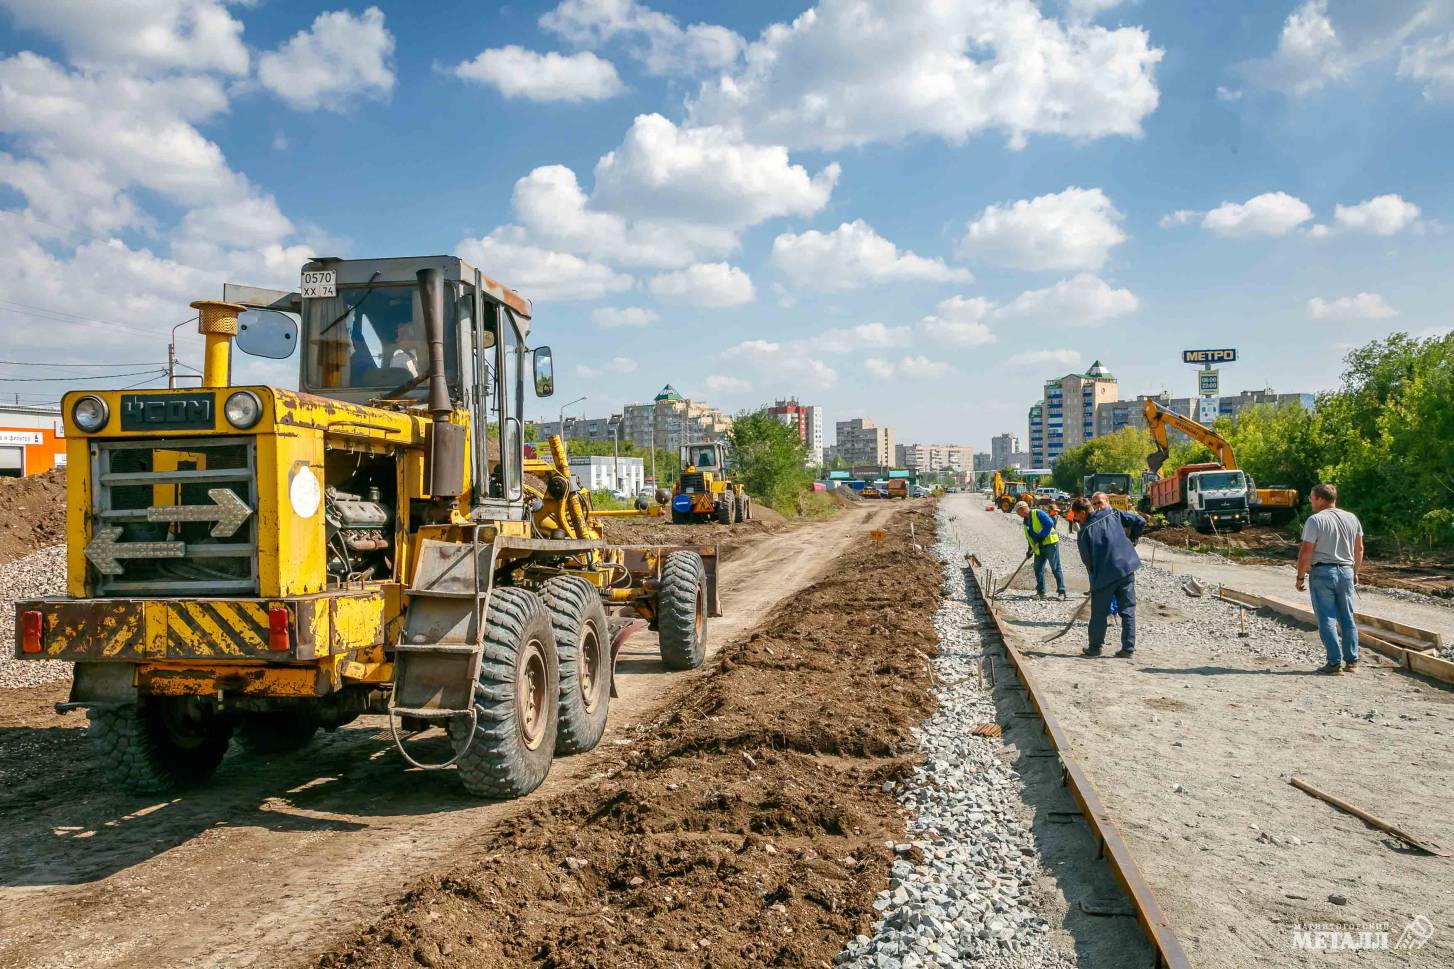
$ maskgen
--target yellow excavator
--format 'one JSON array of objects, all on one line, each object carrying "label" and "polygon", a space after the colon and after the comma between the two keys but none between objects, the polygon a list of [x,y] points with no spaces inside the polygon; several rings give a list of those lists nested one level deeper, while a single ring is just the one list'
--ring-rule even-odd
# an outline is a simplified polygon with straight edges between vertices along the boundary
[{"label": "yellow excavator", "polygon": [[[1228,471],[1241,470],[1230,443],[1213,429],[1164,407],[1148,398],[1143,404],[1143,413],[1157,450],[1147,456],[1148,469],[1158,478],[1162,477],[1161,468],[1169,456],[1168,427],[1175,429],[1210,449],[1221,468]],[[1249,474],[1248,505],[1253,520],[1281,524],[1292,521],[1301,498],[1296,489],[1281,487],[1258,488]]]},{"label": "yellow excavator", "polygon": [[1035,498],[1032,487],[1026,482],[1019,480],[1005,480],[1000,471],[995,471],[992,481],[994,505],[1002,511],[1007,513],[1011,512],[1015,504],[1022,499],[1034,504]]}]

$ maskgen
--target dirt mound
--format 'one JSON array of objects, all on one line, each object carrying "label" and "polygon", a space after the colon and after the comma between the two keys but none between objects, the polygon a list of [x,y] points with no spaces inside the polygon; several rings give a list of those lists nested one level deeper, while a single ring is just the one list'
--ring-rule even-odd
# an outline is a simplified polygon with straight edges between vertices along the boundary
[{"label": "dirt mound", "polygon": [[[932,509],[907,509],[892,520],[887,541],[856,546],[826,577],[774,612],[750,638],[728,647],[694,694],[640,740],[608,777],[541,804],[487,840],[484,859],[425,881],[368,929],[320,959],[319,967],[512,966],[586,967],[828,965],[847,940],[868,928],[892,858],[884,842],[903,839],[903,816],[882,783],[908,773],[916,745],[910,728],[930,713],[928,661],[938,641],[931,621],[941,584],[938,565],[907,542],[911,519],[921,537],[934,532]],[[892,585],[862,582],[865,574],[895,575]]]},{"label": "dirt mound", "polygon": [[0,564],[11,561],[65,541],[66,514],[65,495],[65,468],[57,468],[44,473],[23,478],[0,478]]},{"label": "dirt mound", "polygon": [[741,549],[751,545],[765,536],[784,527],[785,519],[773,512],[776,522],[771,522],[755,507],[753,521],[727,526],[715,522],[675,526],[668,521],[654,519],[612,518],[604,519],[606,541],[615,544],[670,545],[717,545],[723,561],[730,559]]}]

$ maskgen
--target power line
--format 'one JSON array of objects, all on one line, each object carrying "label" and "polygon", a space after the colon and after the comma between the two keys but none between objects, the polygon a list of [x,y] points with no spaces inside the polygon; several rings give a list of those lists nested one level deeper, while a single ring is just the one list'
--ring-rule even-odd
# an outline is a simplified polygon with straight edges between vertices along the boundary
[{"label": "power line", "polygon": [[160,362],[152,361],[123,363],[95,363],[91,364],[81,363],[45,363],[33,361],[7,360],[0,360],[0,365],[25,366],[56,368],[107,368],[119,366],[126,367],[162,366]]},{"label": "power line", "polygon": [[55,322],[72,323],[113,328],[142,336],[155,336],[157,333],[113,321],[97,319],[7,299],[0,299],[0,310],[26,316]]},{"label": "power line", "polygon": [[[77,376],[31,378],[20,378],[0,376],[0,382],[73,382],[77,380]],[[165,375],[166,370],[157,370],[137,371],[122,373],[95,375],[88,375],[91,380],[106,380],[137,376],[144,374],[154,375],[158,374]]]}]

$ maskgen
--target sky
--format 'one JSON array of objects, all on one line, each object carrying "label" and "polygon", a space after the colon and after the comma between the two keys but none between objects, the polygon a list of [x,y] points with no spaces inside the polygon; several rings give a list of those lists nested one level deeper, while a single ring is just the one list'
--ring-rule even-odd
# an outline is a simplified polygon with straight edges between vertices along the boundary
[{"label": "sky", "polygon": [[[535,417],[585,394],[571,412],[602,417],[669,384],[733,413],[788,396],[823,407],[828,422],[864,416],[895,427],[898,441],[987,446],[1002,430],[1020,433],[1045,380],[1101,362],[1119,378],[1122,395],[1195,392],[1181,349],[1237,347],[1240,361],[1222,367],[1222,391],[1314,392],[1336,387],[1347,350],[1398,330],[1427,336],[1450,330],[1453,299],[1454,0],[902,0],[824,0],[816,5],[599,0],[530,4],[180,0],[0,0],[0,399],[41,403],[74,386],[155,386],[171,329],[228,281],[293,290],[309,256],[378,257],[454,252],[534,300],[534,342],[554,347],[557,397],[526,408]],[[297,363],[240,362],[236,380],[294,383]],[[182,362],[200,366],[200,339],[189,324],[177,332]]]}]

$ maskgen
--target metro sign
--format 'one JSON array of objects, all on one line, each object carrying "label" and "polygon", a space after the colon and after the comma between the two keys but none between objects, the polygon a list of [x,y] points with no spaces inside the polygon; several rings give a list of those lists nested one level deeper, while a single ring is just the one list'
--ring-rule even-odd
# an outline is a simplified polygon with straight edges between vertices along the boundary
[{"label": "metro sign", "polygon": [[1183,350],[1183,362],[1189,364],[1197,364],[1210,365],[1216,363],[1229,363],[1237,361],[1237,349],[1206,349],[1202,350]]}]

